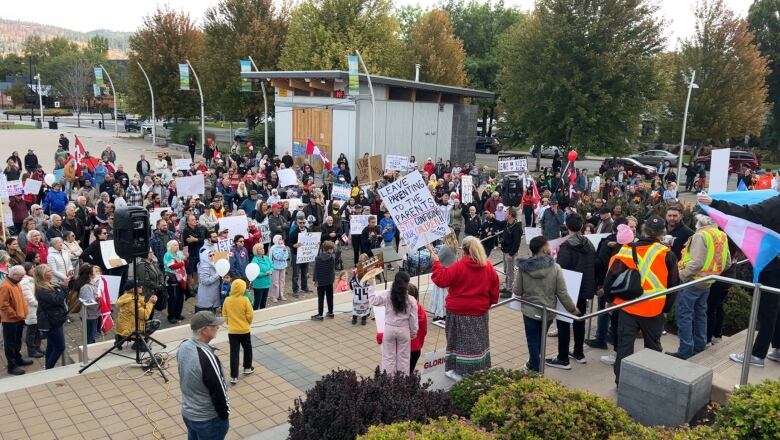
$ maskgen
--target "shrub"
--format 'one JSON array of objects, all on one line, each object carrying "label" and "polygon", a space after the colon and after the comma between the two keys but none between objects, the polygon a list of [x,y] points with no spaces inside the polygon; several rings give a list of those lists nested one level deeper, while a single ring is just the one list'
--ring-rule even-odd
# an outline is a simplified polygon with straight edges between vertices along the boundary
[{"label": "shrub", "polygon": [[268,124],[269,134],[268,140],[270,152],[264,150],[265,141],[264,138],[264,124],[261,122],[249,133],[249,139],[253,144],[256,152],[262,152],[269,155],[273,153],[275,149],[275,128],[274,121],[269,120]]},{"label": "shrub", "polygon": [[420,375],[388,375],[377,368],[373,377],[360,377],[352,370],[336,370],[325,376],[306,392],[305,400],[297,398],[289,416],[291,440],[334,439],[354,439],[357,435],[364,434],[370,425],[387,424],[405,421],[425,423],[430,418],[453,415],[456,411],[447,394],[442,391],[428,391],[429,384],[420,384]]},{"label": "shrub", "polygon": [[407,440],[411,439],[418,440],[475,440],[494,439],[494,436],[476,427],[465,419],[449,419],[442,417],[427,424],[422,424],[418,422],[406,422],[389,425],[372,426],[365,435],[358,437],[362,440]]},{"label": "shrub", "polygon": [[766,381],[758,385],[748,385],[741,387],[731,395],[726,404],[717,414],[715,427],[719,429],[733,428],[739,438],[760,439],[776,439],[780,430],[780,380],[774,381]]},{"label": "shrub", "polygon": [[[57,117],[62,116],[73,116],[73,113],[70,111],[62,109],[44,109],[44,116],[53,116]],[[6,110],[4,113],[8,115],[15,116],[30,116],[30,110]],[[34,115],[36,118],[40,118],[40,112],[37,106],[34,109]]]},{"label": "shrub", "polygon": [[535,375],[534,373],[525,371],[515,370],[508,370],[500,368],[493,368],[479,371],[466,377],[462,380],[451,387],[449,393],[451,399],[453,403],[458,409],[460,414],[466,416],[470,415],[472,408],[479,398],[496,387],[506,385],[518,380]]},{"label": "shrub", "polygon": [[169,138],[173,143],[186,145],[191,136],[194,136],[198,142],[200,138],[200,132],[199,128],[192,124],[185,122],[179,122],[172,125],[169,132]]},{"label": "shrub", "polygon": [[497,388],[480,398],[472,409],[471,418],[478,426],[493,432],[506,439],[566,439],[604,439],[615,433],[628,432],[638,429],[636,425],[623,410],[617,407],[614,403],[589,393],[568,389],[554,381],[543,378],[525,378]]},{"label": "shrub", "polygon": [[734,286],[729,289],[729,291],[725,298],[723,305],[723,335],[730,336],[736,334],[747,328],[750,314],[752,297],[744,288]]}]

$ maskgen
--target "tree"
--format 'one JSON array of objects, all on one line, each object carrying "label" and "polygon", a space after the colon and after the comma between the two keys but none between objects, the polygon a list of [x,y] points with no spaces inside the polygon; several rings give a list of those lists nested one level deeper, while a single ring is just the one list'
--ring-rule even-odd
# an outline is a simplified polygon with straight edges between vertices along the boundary
[{"label": "tree", "polygon": [[27,89],[25,85],[18,81],[15,81],[10,89],[9,88],[8,94],[13,101],[14,107],[24,103],[26,99],[27,95]]},{"label": "tree", "polygon": [[144,115],[150,115],[151,106],[148,85],[137,64],[139,61],[148,74],[155,96],[156,115],[166,117],[190,117],[200,115],[197,85],[191,72],[190,91],[179,90],[178,64],[189,59],[197,71],[204,47],[202,34],[188,15],[165,8],[159,8],[152,15],[145,17],[143,25],[129,40],[130,51],[128,63],[128,104],[132,111]]},{"label": "tree", "polygon": [[399,37],[400,31],[398,20],[391,14],[392,8],[392,0],[306,0],[293,10],[289,28],[279,65],[282,69],[293,70],[323,70],[347,69],[346,56],[355,54],[355,49],[359,50],[371,74],[393,76],[399,76],[408,71],[408,66],[403,66],[403,43]]},{"label": "tree", "polygon": [[628,149],[628,142],[638,137],[640,116],[653,92],[657,81],[656,67],[653,60],[662,47],[660,26],[654,16],[658,8],[649,0],[616,0],[598,3],[587,0],[540,0],[532,16],[515,26],[502,37],[501,50],[502,68],[498,77],[498,87],[510,129],[528,134],[533,143],[572,146],[584,151],[617,153]]},{"label": "tree", "polygon": [[89,39],[87,46],[84,50],[85,53],[93,57],[103,59],[107,58],[109,47],[109,42],[107,38],[97,35],[95,35]]},{"label": "tree", "polygon": [[667,117],[662,126],[664,137],[671,140],[679,139],[690,73],[696,69],[696,82],[700,88],[693,91],[687,121],[686,142],[695,145],[694,158],[701,146],[711,143],[719,144],[734,138],[742,139],[749,135],[758,135],[763,128],[768,108],[766,101],[767,93],[768,59],[762,56],[744,19],[738,18],[724,6],[722,0],[700,2],[697,8],[695,34],[683,42],[677,60],[668,99]]},{"label": "tree", "polygon": [[[64,63],[62,74],[53,85],[60,95],[70,100],[72,106],[77,114],[77,126],[80,127],[80,116],[82,103],[84,99],[91,91],[91,85],[93,82],[93,66],[89,59],[84,55],[78,55],[74,56],[70,56],[70,60]],[[69,55],[61,55],[59,58]]]},{"label": "tree", "polygon": [[452,34],[452,27],[447,13],[441,10],[433,10],[420,17],[413,26],[410,33],[409,50],[410,57],[413,62],[421,64],[420,81],[457,86],[464,86],[467,81],[464,64],[466,54],[463,48],[463,42]]},{"label": "tree", "polygon": [[24,75],[26,66],[23,65],[24,60],[18,55],[13,53],[9,53],[4,56],[0,56],[0,79],[5,80],[6,77],[10,75]]},{"label": "tree", "polygon": [[[251,55],[260,70],[274,70],[281,52],[289,23],[289,11],[285,5],[278,10],[272,0],[222,0],[218,5],[207,10],[204,19],[204,32],[206,49],[204,55],[204,72],[202,76],[210,110],[221,114],[228,118],[245,117],[254,125],[264,109],[261,94],[241,92],[239,60]],[[269,93],[269,98],[273,99],[273,94]]]},{"label": "tree", "polygon": [[405,43],[408,44],[410,40],[412,27],[420,18],[423,14],[423,9],[418,5],[404,5],[397,9],[395,14],[398,19],[400,27],[402,38]]},{"label": "tree", "polygon": [[767,78],[768,90],[768,101],[774,105],[768,117],[761,139],[762,146],[780,151],[780,0],[757,0],[751,5],[747,18],[750,30],[754,33],[755,42],[758,43],[761,53],[769,59],[769,67],[771,72]]}]

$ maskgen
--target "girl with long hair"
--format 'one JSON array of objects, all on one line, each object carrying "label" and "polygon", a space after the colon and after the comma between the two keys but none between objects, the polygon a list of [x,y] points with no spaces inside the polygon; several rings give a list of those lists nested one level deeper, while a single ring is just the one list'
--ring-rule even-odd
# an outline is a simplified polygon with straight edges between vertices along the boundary
[{"label": "girl with long hair", "polygon": [[35,296],[38,302],[37,318],[38,324],[38,329],[46,334],[45,369],[53,368],[65,350],[65,340],[63,326],[67,319],[68,311],[66,304],[67,290],[54,284],[52,280],[52,270],[46,265],[37,265],[33,271],[33,275],[35,286]]},{"label": "girl with long hair", "polygon": [[[444,267],[448,267],[457,261],[458,249],[457,237],[451,228],[449,233],[443,237],[442,242],[435,249],[441,263]],[[446,315],[445,300],[448,292],[447,288],[434,283],[431,298],[428,305],[429,310],[434,316],[433,321],[444,320]]]},{"label": "girl with long hair", "polygon": [[371,298],[371,303],[374,307],[385,306],[385,326],[382,338],[382,351],[381,368],[389,374],[401,373],[409,375],[411,346],[411,340],[416,338],[418,330],[418,314],[417,301],[407,293],[410,277],[408,273],[400,270],[396,275],[390,290],[376,295]]},{"label": "girl with long hair", "polygon": [[86,306],[87,326],[87,339],[89,344],[94,343],[98,332],[100,314],[99,301],[98,282],[102,274],[99,266],[83,263],[79,269],[78,276],[75,281],[73,286],[73,290],[78,293],[79,299],[85,302],[94,304]]}]

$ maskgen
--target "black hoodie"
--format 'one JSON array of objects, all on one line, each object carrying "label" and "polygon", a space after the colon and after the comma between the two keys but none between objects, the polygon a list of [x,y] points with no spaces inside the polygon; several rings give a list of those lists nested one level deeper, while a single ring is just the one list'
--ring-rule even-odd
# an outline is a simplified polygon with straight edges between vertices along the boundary
[{"label": "black hoodie", "polygon": [[591,241],[578,232],[570,235],[561,245],[557,257],[557,262],[563,269],[570,270],[582,273],[582,280],[580,286],[580,298],[591,299],[594,295],[596,291],[595,268],[596,252]]}]

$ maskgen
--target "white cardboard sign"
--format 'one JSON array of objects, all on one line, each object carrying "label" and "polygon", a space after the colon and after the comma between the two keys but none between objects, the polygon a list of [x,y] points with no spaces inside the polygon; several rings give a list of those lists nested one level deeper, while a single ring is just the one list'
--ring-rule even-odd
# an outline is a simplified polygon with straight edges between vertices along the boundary
[{"label": "white cardboard sign", "polygon": [[385,159],[385,170],[403,171],[409,168],[409,156],[393,155],[387,155]]},{"label": "white cardboard sign", "polygon": [[33,179],[29,178],[25,181],[24,188],[24,193],[27,194],[37,195],[40,191],[43,182]]},{"label": "white cardboard sign", "polygon": [[284,170],[279,170],[277,174],[279,179],[279,183],[280,187],[294,186],[298,185],[297,177],[294,170],[290,169],[282,169]]},{"label": "white cardboard sign", "polygon": [[301,245],[297,251],[296,263],[298,264],[309,263],[314,261],[318,253],[320,242],[321,232],[308,232],[298,234],[298,241]]},{"label": "white cardboard sign", "polygon": [[352,215],[350,218],[350,235],[360,235],[365,227],[368,226],[369,219],[370,215]]},{"label": "white cardboard sign", "polygon": [[184,197],[192,195],[203,195],[205,192],[205,182],[203,174],[198,174],[193,176],[177,177],[175,180],[177,195],[181,197]]},{"label": "white cardboard sign", "polygon": [[174,168],[175,170],[179,170],[188,171],[190,168],[191,163],[192,163],[190,159],[174,159]]},{"label": "white cardboard sign", "polygon": [[218,220],[219,228],[220,231],[226,229],[228,230],[228,235],[231,241],[235,236],[240,234],[247,238],[248,234],[248,218],[244,215],[236,215],[238,216],[223,217]]},{"label": "white cardboard sign", "polygon": [[418,171],[414,171],[395,182],[380,189],[379,192],[400,231],[401,238],[405,240],[410,250],[416,250],[448,234],[449,228],[421,175]]}]

